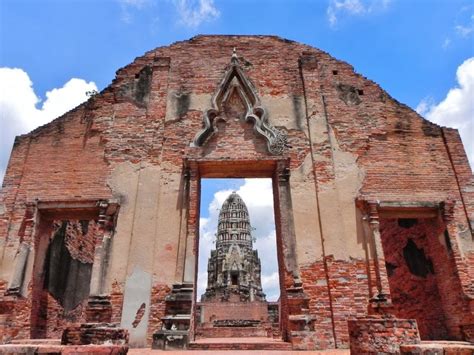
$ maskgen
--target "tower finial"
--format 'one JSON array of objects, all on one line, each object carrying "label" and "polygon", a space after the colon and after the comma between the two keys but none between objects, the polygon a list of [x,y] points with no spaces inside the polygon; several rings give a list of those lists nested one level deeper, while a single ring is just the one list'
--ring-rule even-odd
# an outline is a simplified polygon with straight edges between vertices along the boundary
[{"label": "tower finial", "polygon": [[238,63],[238,59],[236,51],[236,50],[235,46],[233,49],[233,53],[231,58],[231,62],[234,64],[237,64]]}]

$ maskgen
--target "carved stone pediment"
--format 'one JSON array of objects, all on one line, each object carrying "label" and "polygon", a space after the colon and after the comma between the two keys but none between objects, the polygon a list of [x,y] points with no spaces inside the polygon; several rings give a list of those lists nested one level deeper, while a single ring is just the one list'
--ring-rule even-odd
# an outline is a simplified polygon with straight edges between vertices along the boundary
[{"label": "carved stone pediment", "polygon": [[203,129],[197,133],[193,142],[194,146],[203,146],[206,142],[217,130],[217,121],[227,114],[239,115],[236,111],[244,112],[242,119],[253,123],[255,132],[264,137],[266,141],[269,153],[273,155],[282,155],[287,145],[287,138],[286,133],[272,126],[268,121],[266,110],[261,104],[255,89],[244,73],[240,66],[239,61],[234,48],[234,52],[231,59],[231,64],[218,88],[218,89],[212,100],[212,107],[204,112],[203,117]]}]

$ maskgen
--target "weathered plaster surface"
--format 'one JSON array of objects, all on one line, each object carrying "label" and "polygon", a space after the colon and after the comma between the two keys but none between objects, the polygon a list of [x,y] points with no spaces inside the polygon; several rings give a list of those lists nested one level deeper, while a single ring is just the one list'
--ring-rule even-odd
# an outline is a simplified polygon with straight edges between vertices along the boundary
[{"label": "weathered plaster surface", "polygon": [[[153,273],[155,274],[154,280],[161,284],[171,284],[175,282],[181,282],[181,279],[175,280],[175,268],[184,261],[179,259],[178,255],[179,249],[183,247],[181,237],[184,232],[181,220],[182,215],[185,211],[184,206],[180,206],[182,202],[181,197],[183,187],[182,174],[169,172],[160,181],[160,189],[157,201],[158,205],[157,210],[157,219],[155,235],[155,247],[153,259],[154,263]],[[163,265],[169,265],[165,269]]]},{"label": "weathered plaster surface", "polygon": [[284,95],[280,96],[275,96],[265,95],[261,97],[262,106],[267,110],[269,122],[275,127],[284,126],[287,130],[296,129],[300,129],[305,130],[306,122],[303,112],[303,100],[301,97]]},{"label": "weathered plaster surface", "polygon": [[[361,167],[356,162],[357,156],[348,152],[345,152],[340,148],[333,131],[331,129],[330,134],[334,164],[335,178],[333,188],[325,191],[320,194],[323,205],[327,208],[326,220],[324,221],[323,228],[328,225],[339,227],[333,230],[332,238],[328,238],[326,242],[326,251],[327,255],[334,255],[336,259],[345,259],[349,256],[355,258],[364,258],[365,254],[360,236],[357,235],[357,209],[355,204],[355,200],[364,180],[364,173]],[[333,203],[337,200],[337,204]]]},{"label": "weathered plaster surface", "polygon": [[[148,322],[150,304],[150,300],[152,277],[150,273],[143,270],[138,266],[135,266],[132,273],[127,278],[125,285],[124,300],[122,310],[122,314],[121,327],[127,329],[130,334],[130,346],[135,347],[146,347],[146,337]],[[138,325],[134,326],[133,324],[142,305],[145,304],[145,312]]]},{"label": "weathered plaster surface", "polygon": [[311,263],[322,258],[322,250],[320,230],[318,220],[318,207],[316,201],[315,185],[312,170],[312,163],[310,154],[308,154],[302,165],[296,170],[292,172],[291,179],[291,189],[293,204],[293,210],[298,259],[300,264]]},{"label": "weathered plaster surface", "polygon": [[139,175],[139,165],[125,162],[116,166],[112,172],[108,183],[112,190],[115,197],[119,199],[120,203],[120,209],[117,221],[117,224],[113,238],[110,265],[108,275],[109,281],[106,283],[111,290],[114,281],[123,282],[127,274],[128,258],[132,233]]},{"label": "weathered plaster surface", "polygon": [[[166,113],[165,120],[166,122],[178,119],[180,112],[182,115],[184,110],[189,111],[199,111],[203,112],[211,107],[211,103],[212,95],[208,94],[198,94],[194,93],[184,92],[173,90],[169,90],[167,98]],[[187,99],[183,100],[184,96]]]}]

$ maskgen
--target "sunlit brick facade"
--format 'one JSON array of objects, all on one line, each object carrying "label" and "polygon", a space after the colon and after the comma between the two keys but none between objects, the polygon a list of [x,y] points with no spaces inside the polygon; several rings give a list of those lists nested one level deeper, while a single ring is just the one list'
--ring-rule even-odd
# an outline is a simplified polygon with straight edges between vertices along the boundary
[{"label": "sunlit brick facade", "polygon": [[[272,178],[280,291],[278,332],[261,333],[263,348],[324,349],[353,347],[353,351],[398,351],[400,343],[417,343],[420,339],[474,340],[474,194],[473,177],[458,131],[429,122],[368,79],[354,72],[351,66],[318,49],[274,36],[201,36],[149,51],[119,71],[109,86],[83,104],[51,122],[15,139],[0,197],[0,339],[5,343],[18,339],[57,337],[61,329],[69,329],[63,339],[72,343],[85,339],[100,343],[111,337],[128,338],[131,347],[150,347],[155,335],[158,346],[166,346],[166,333],[182,335],[180,347],[213,348],[196,341],[196,270],[199,242],[200,178],[261,177]],[[68,269],[68,275],[80,281],[80,292],[73,297],[65,279],[50,276],[48,264]],[[117,324],[117,328],[96,331],[92,324]],[[281,343],[269,345],[263,340],[279,336]],[[89,267],[74,267],[86,259]],[[391,341],[381,343],[381,334]]]}]

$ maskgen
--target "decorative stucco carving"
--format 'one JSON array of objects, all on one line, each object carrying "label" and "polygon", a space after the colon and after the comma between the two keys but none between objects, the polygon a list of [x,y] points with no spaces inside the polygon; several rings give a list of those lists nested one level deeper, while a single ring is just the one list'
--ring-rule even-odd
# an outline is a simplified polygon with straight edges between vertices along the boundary
[{"label": "decorative stucco carving", "polygon": [[194,146],[203,146],[208,139],[217,131],[216,123],[218,118],[222,115],[226,103],[234,95],[234,91],[237,93],[245,107],[244,121],[253,122],[255,131],[266,139],[268,151],[273,155],[282,155],[287,145],[287,135],[283,130],[273,127],[268,121],[266,110],[261,104],[255,89],[244,73],[239,63],[238,58],[234,49],[230,67],[227,71],[212,100],[212,107],[203,113],[203,122],[204,128],[196,134],[194,141]]}]

